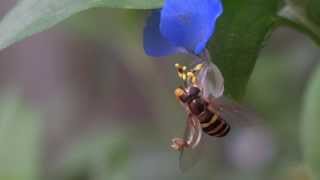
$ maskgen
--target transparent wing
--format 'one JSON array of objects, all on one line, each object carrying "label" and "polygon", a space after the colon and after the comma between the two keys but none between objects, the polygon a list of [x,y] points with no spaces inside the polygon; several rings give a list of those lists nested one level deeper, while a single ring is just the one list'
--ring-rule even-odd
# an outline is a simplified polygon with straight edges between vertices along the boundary
[{"label": "transparent wing", "polygon": [[247,125],[257,125],[259,121],[263,120],[262,119],[255,111],[248,107],[238,103],[224,96],[217,98],[211,96],[208,98],[210,103],[209,108],[210,109],[215,112],[218,112],[220,116],[224,119],[229,122],[234,122],[237,124],[249,126]]},{"label": "transparent wing", "polygon": [[210,62],[205,62],[204,65],[203,70],[202,68],[198,75],[198,86],[203,88],[203,95],[206,99],[207,98],[210,96],[217,97],[215,98],[222,96],[224,91],[224,79],[222,74],[216,65]]},{"label": "transparent wing", "polygon": [[197,163],[200,158],[201,152],[202,147],[198,147],[203,143],[200,143],[202,135],[202,131],[200,123],[192,114],[189,114],[187,119],[187,123],[186,128],[184,133],[184,137],[185,143],[186,141],[189,146],[188,147],[184,147],[180,152],[179,162],[180,168],[183,172],[187,171],[191,168]]}]

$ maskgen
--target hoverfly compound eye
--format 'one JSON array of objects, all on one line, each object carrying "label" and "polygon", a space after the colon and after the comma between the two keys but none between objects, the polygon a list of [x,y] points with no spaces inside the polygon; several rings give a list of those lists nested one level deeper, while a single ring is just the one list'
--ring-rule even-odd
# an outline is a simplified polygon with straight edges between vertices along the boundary
[{"label": "hoverfly compound eye", "polygon": [[199,95],[200,91],[200,89],[199,88],[195,86],[191,86],[189,89],[188,93],[190,97],[191,96],[194,97]]}]

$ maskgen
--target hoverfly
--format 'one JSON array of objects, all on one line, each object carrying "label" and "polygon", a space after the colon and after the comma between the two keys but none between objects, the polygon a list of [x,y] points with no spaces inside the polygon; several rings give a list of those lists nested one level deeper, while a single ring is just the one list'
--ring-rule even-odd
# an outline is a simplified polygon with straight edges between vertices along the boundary
[{"label": "hoverfly", "polygon": [[[199,154],[194,153],[190,155],[184,152],[187,148],[195,152],[195,149],[201,147],[198,147],[202,138],[203,132],[212,137],[223,138],[230,132],[231,128],[230,121],[247,120],[254,118],[256,119],[255,114],[233,101],[223,96],[224,86],[224,79],[218,67],[209,61],[203,61],[195,65],[189,69],[185,66],[177,64],[175,65],[179,78],[183,80],[184,84],[175,90],[175,95],[186,111],[187,113],[187,118],[186,127],[183,138],[173,138],[171,147],[175,150],[180,151],[180,168],[184,171],[194,165],[198,158],[199,157],[185,157],[188,156],[198,156]],[[211,76],[212,80],[209,79]]]}]

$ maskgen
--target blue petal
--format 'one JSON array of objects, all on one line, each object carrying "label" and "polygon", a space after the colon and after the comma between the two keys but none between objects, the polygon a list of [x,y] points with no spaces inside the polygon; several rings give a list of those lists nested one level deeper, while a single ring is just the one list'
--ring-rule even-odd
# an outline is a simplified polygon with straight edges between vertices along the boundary
[{"label": "blue petal", "polygon": [[163,8],[161,12],[161,19],[160,28],[161,34],[173,44],[179,47],[183,47],[192,53],[198,54],[202,52],[206,46],[207,43],[214,31],[216,22],[218,17],[222,14],[223,8],[220,0],[166,0]]},{"label": "blue petal", "polygon": [[179,52],[179,48],[175,46],[174,46],[168,41],[164,38],[160,32],[160,11],[158,10],[154,10],[148,18],[144,30],[144,49],[146,54],[150,56],[158,57],[176,54],[177,53]]}]

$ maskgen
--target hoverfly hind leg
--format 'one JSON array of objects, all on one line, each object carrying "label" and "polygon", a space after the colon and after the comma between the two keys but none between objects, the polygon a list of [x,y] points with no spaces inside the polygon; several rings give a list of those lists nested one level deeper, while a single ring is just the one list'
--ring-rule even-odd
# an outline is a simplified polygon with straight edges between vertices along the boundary
[{"label": "hoverfly hind leg", "polygon": [[175,150],[181,151],[185,148],[189,148],[193,149],[198,146],[202,136],[202,131],[200,122],[193,117],[192,114],[189,114],[187,119],[187,123],[186,127],[184,131],[184,137],[182,138],[173,138],[172,141],[171,147]]},{"label": "hoverfly hind leg", "polygon": [[189,145],[187,141],[186,141],[182,138],[173,138],[172,141],[171,148],[177,151],[181,151],[185,148],[189,147]]}]

